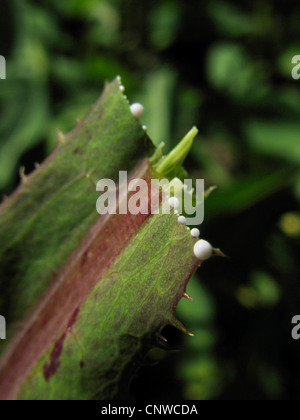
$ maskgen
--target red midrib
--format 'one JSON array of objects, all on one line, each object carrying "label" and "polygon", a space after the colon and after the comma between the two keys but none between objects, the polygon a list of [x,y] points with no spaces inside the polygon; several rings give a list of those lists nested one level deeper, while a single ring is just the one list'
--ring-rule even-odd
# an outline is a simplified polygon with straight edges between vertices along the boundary
[{"label": "red midrib", "polygon": [[[93,227],[67,261],[60,274],[56,277],[38,305],[24,323],[28,327],[18,333],[1,360],[0,371],[0,399],[6,400],[15,398],[19,388],[32,368],[46,349],[56,341],[56,345],[61,338],[61,346],[71,326],[72,320],[87,296],[129,240],[150,214],[142,215],[118,215],[99,216]],[[146,158],[129,178],[138,178],[145,179],[149,184],[151,180],[149,169],[149,162]],[[44,365],[44,374],[45,378],[53,373],[53,369],[57,366],[57,360],[53,360],[55,365]],[[56,348],[58,354],[60,349]],[[55,353],[55,343],[53,351]]]}]

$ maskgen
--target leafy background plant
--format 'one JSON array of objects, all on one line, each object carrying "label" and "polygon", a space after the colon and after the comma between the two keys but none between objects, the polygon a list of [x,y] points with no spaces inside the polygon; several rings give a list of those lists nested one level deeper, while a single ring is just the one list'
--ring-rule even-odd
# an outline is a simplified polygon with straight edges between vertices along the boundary
[{"label": "leafy background plant", "polygon": [[164,140],[170,150],[194,123],[199,127],[202,137],[195,145],[186,165],[190,173],[205,178],[208,185],[217,184],[219,189],[207,202],[203,236],[222,248],[232,258],[205,263],[191,283],[189,292],[197,301],[179,303],[179,316],[197,336],[186,338],[170,329],[165,332],[172,346],[181,352],[152,354],[153,360],[164,359],[156,366],[143,369],[131,386],[136,398],[250,399],[299,398],[300,378],[299,344],[290,339],[291,319],[299,310],[300,169],[300,121],[300,84],[291,78],[291,58],[300,52],[299,32],[300,6],[296,1],[275,2],[221,1],[200,2],[116,0],[38,0],[2,0],[0,7],[0,53],[7,58],[7,81],[1,82],[0,99],[0,187],[2,194],[9,194],[19,182],[19,168],[24,165],[27,174],[54,148],[56,127],[65,132],[72,128],[75,120],[84,116],[98,96],[104,81],[121,74],[130,100],[142,102],[147,110],[143,122],[148,125],[150,137],[158,143]]}]

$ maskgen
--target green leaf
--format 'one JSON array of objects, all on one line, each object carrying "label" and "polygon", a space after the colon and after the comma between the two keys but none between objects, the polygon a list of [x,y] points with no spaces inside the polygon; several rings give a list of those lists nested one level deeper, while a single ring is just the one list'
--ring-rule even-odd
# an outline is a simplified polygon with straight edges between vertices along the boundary
[{"label": "green leaf", "polygon": [[[166,156],[162,157],[162,159],[154,166],[158,173],[162,175],[167,177],[173,174],[181,168],[183,163],[187,156],[193,144],[195,138],[198,133],[198,129],[194,126],[190,131],[172,151]],[[158,150],[160,151],[160,147]]]},{"label": "green leaf", "polygon": [[243,104],[261,100],[269,90],[267,79],[267,72],[264,68],[262,63],[253,62],[243,47],[236,43],[220,42],[212,46],[208,53],[207,62],[207,76],[211,85],[218,90],[243,103]]},{"label": "green leaf", "polygon": [[227,214],[235,214],[245,210],[285,187],[292,184],[292,180],[295,178],[296,172],[293,168],[286,168],[267,175],[262,175],[236,181],[226,188],[217,191],[216,193],[212,194],[206,202],[205,213],[206,211],[206,220],[210,219],[217,216],[223,216]]},{"label": "green leaf", "polygon": [[212,19],[217,29],[220,33],[234,37],[239,37],[244,35],[259,34],[265,27],[256,16],[252,16],[248,12],[247,14],[241,10],[235,5],[222,1],[212,1],[207,4],[208,12]]},{"label": "green leaf", "polygon": [[166,149],[169,150],[171,145],[171,132],[173,116],[172,113],[172,108],[174,105],[174,93],[176,90],[176,81],[177,75],[171,67],[164,66],[152,73],[146,78],[142,92],[137,99],[142,103],[143,103],[147,112],[142,121],[147,125],[148,131],[156,146],[163,141],[166,145]]},{"label": "green leaf", "polygon": [[96,185],[99,179],[108,178],[118,181],[119,170],[129,170],[132,178],[141,178],[150,183],[152,177],[157,177],[147,157],[152,151],[152,145],[138,121],[131,115],[128,102],[123,97],[117,80],[106,87],[105,92],[84,120],[68,135],[58,134],[59,144],[56,150],[42,166],[22,183],[17,192],[0,207],[0,312],[7,318],[9,342],[0,362],[0,399],[103,399],[124,396],[131,376],[142,362],[147,351],[155,344],[162,328],[169,324],[187,332],[175,316],[175,309],[185,290],[188,280],[199,265],[193,254],[194,240],[186,227],[178,223],[176,215],[125,214],[98,216],[95,207],[97,198]]},{"label": "green leaf", "polygon": [[245,124],[244,129],[246,137],[252,148],[258,152],[266,155],[270,155],[281,158],[293,163],[299,164],[300,160],[300,123],[293,121],[264,121],[254,120]]},{"label": "green leaf", "polygon": [[[8,184],[16,170],[16,165],[23,153],[29,150],[39,142],[45,131],[45,126],[47,125],[48,109],[47,99],[45,93],[44,86],[37,84],[31,84],[23,81],[21,82],[14,80],[13,84],[9,82],[2,89],[0,95],[0,104],[4,107],[5,111],[0,119],[0,130],[1,136],[5,139],[0,146],[0,190],[4,189]],[[19,89],[15,88],[19,85]]]},{"label": "green leaf", "polygon": [[163,50],[171,46],[175,39],[179,27],[180,19],[180,8],[177,2],[170,1],[165,1],[157,6],[150,12],[149,23],[150,28],[149,33],[150,40],[154,48],[159,50]]},{"label": "green leaf", "polygon": [[[129,111],[128,103],[124,100],[116,82],[106,92],[102,98],[93,108],[87,118],[68,135],[59,134],[59,145],[54,153],[43,166],[24,181],[18,192],[8,199],[0,209],[0,228],[2,241],[0,247],[0,309],[7,305],[6,315],[9,321],[16,322],[30,310],[58,271],[66,258],[77,245],[98,217],[95,207],[97,198],[96,183],[99,179],[108,178],[118,181],[119,170],[131,170],[147,154],[151,147],[149,140]],[[14,305],[7,303],[11,296],[11,290],[13,290]]]}]

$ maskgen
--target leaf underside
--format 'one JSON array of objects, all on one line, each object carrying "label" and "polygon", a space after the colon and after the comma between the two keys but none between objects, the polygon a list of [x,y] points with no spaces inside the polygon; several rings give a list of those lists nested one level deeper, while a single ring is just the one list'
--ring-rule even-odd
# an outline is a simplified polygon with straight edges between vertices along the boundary
[{"label": "leaf underside", "polygon": [[133,178],[143,178],[149,183],[154,174],[147,157],[152,149],[151,142],[138,122],[132,115],[116,81],[107,85],[101,98],[85,119],[68,135],[59,134],[59,143],[55,153],[33,174],[24,180],[19,189],[0,208],[0,313],[6,316],[10,340],[0,363],[0,399],[110,399],[122,394],[131,374],[141,362],[160,330],[168,323],[184,330],[175,316],[175,309],[185,290],[188,280],[199,265],[192,252],[194,241],[186,227],[178,223],[176,215],[153,215],[148,214],[98,216],[95,205],[99,195],[95,187],[98,180],[108,178],[118,181],[119,170],[128,170]]}]

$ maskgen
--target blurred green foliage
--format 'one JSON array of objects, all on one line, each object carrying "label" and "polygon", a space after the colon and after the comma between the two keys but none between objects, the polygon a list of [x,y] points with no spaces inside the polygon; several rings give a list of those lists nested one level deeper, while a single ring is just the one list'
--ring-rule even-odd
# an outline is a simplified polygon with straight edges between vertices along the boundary
[{"label": "blurred green foliage", "polygon": [[222,248],[231,258],[223,260],[211,260],[203,266],[188,288],[197,301],[180,303],[178,311],[186,326],[196,334],[195,338],[183,338],[169,329],[166,333],[171,343],[182,351],[165,358],[157,367],[144,368],[131,387],[137,398],[236,399],[300,399],[300,344],[291,340],[291,318],[300,312],[300,270],[299,266],[300,222],[300,84],[291,77],[292,57],[300,52],[300,3],[293,0],[278,1],[214,0],[208,2],[169,0],[140,1],[136,0],[2,0],[0,7],[0,53],[7,58],[7,80],[0,82],[0,189],[3,194],[9,194],[19,182],[18,168],[25,166],[26,173],[32,171],[36,162],[42,161],[55,146],[55,130],[69,131],[97,98],[105,80],[121,75],[130,101],[142,101],[147,110],[143,120],[156,144],[165,141],[169,150],[195,123],[202,134],[186,164],[187,169],[195,176],[205,178],[207,185],[217,185],[218,189],[207,201],[205,222],[202,228],[203,236]]}]

